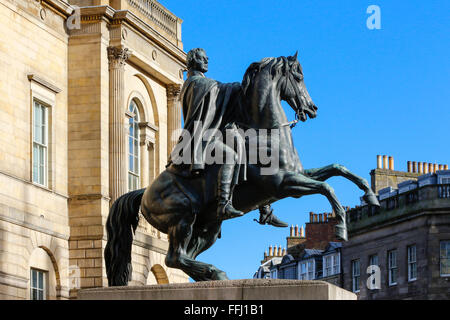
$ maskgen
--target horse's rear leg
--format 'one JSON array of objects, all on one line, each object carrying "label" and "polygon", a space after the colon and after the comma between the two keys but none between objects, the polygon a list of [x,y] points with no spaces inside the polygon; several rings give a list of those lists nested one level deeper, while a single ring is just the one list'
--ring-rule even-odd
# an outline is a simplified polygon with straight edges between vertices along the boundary
[{"label": "horse's rear leg", "polygon": [[169,249],[166,257],[165,262],[168,267],[181,269],[195,281],[228,280],[225,273],[212,265],[197,261],[190,257],[187,253],[188,246],[192,239],[193,235],[193,227],[195,220],[195,214],[189,217],[185,217],[176,225],[169,227],[168,237],[169,235]]},{"label": "horse's rear leg", "polygon": [[304,195],[319,194],[326,196],[336,214],[339,223],[335,227],[335,233],[338,238],[346,241],[348,237],[345,214],[346,214],[344,209],[337,198],[332,187],[328,184],[326,182],[315,180],[301,174],[297,174],[285,178],[278,198],[291,197],[300,197]]},{"label": "horse's rear leg", "polygon": [[324,167],[304,170],[304,174],[311,178],[315,180],[324,181],[330,178],[330,177],[339,176],[346,178],[356,184],[359,188],[365,192],[363,199],[368,203],[376,206],[380,206],[379,202],[375,194],[366,179],[354,174],[345,167],[339,164],[333,164]]},{"label": "horse's rear leg", "polygon": [[188,245],[187,254],[189,257],[195,259],[198,255],[211,247],[216,241],[220,233],[221,227],[221,223],[213,224],[206,226],[195,226],[194,224],[193,231],[193,235]]}]

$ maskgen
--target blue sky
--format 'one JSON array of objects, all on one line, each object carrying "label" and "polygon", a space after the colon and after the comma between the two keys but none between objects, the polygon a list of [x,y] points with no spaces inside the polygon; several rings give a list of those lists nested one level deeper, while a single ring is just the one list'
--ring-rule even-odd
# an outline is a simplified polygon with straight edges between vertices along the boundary
[{"label": "blue sky", "polygon": [[[317,118],[298,125],[293,131],[295,145],[305,168],[319,167],[334,163],[343,164],[352,171],[370,181],[370,170],[376,167],[376,154],[394,156],[396,170],[406,170],[407,160],[450,164],[449,132],[450,122],[449,102],[450,98],[450,1],[441,1],[323,0],[243,1],[231,0],[223,1],[199,0],[195,1],[161,0],[162,4],[183,20],[182,35],[185,52],[195,47],[204,47],[210,59],[208,77],[224,82],[240,82],[248,65],[265,57],[293,55],[298,49],[308,91],[319,109]],[[198,260],[211,263],[227,272],[230,279],[251,278],[269,245],[285,245],[289,230],[259,225],[251,220],[260,216],[257,212],[252,212],[242,218],[224,222],[221,239],[211,248],[199,256]],[[325,197],[314,195],[298,199],[283,199],[273,205],[277,215],[290,224],[303,225],[309,218],[309,211],[319,213],[332,211]],[[342,178],[333,178],[329,180],[343,206],[358,205],[362,194],[357,187]],[[381,30],[369,30],[365,24],[369,16],[366,12],[369,5],[378,5],[381,10]],[[284,104],[288,117],[292,120],[295,114]]]}]

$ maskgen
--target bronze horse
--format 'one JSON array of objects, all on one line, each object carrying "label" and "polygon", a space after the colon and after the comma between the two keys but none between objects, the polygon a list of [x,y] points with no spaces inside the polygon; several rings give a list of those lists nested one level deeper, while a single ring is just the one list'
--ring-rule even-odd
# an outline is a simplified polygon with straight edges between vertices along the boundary
[{"label": "bronze horse", "polygon": [[[235,187],[233,194],[233,205],[237,209],[247,213],[261,206],[288,197],[300,198],[305,195],[320,194],[326,196],[339,221],[336,227],[336,236],[347,241],[347,233],[345,211],[336,197],[332,188],[324,181],[333,176],[342,176],[353,182],[365,193],[363,197],[367,203],[379,206],[378,200],[366,180],[352,173],[342,165],[334,164],[322,168],[304,169],[294,146],[290,127],[280,101],[285,100],[293,109],[300,121],[316,117],[317,108],[312,101],[305,87],[302,69],[296,55],[290,57],[266,58],[250,65],[244,76],[236,106],[236,123],[243,127],[258,129],[278,129],[279,135],[266,146],[257,146],[272,151],[274,143],[279,145],[279,170],[272,174],[262,176],[261,169],[265,166],[260,163],[254,164],[248,163],[247,172],[247,180]],[[195,281],[224,280],[228,279],[225,273],[212,265],[195,260],[198,255],[212,246],[220,235],[222,220],[216,214],[217,203],[214,195],[218,166],[212,164],[201,177],[187,179],[168,170],[161,173],[149,187],[124,194],[112,204],[106,226],[108,239],[105,251],[105,259],[109,286],[125,286],[131,278],[131,249],[133,238],[133,233],[137,227],[139,210],[150,224],[160,231],[168,234],[169,246],[165,262],[168,267],[181,269]]]}]

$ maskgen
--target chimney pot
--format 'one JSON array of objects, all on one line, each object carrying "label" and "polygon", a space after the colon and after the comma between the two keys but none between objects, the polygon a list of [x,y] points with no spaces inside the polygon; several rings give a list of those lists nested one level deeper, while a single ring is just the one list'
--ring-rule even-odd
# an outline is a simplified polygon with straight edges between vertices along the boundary
[{"label": "chimney pot", "polygon": [[417,162],[415,161],[413,161],[413,173],[417,173]]},{"label": "chimney pot", "polygon": [[444,170],[444,166],[441,164],[439,164],[439,170]]},{"label": "chimney pot", "polygon": [[434,167],[432,163],[428,163],[428,171],[429,173],[433,173],[433,169]]},{"label": "chimney pot", "polygon": [[273,256],[273,249],[271,244],[269,247],[269,256]]},{"label": "chimney pot", "polygon": [[377,155],[377,169],[381,169],[382,167],[382,157],[381,155]]},{"label": "chimney pot", "polygon": [[438,172],[438,164],[437,165],[435,162],[433,171],[435,174],[437,170]]},{"label": "chimney pot", "polygon": [[394,168],[394,158],[391,156],[389,156],[389,170],[392,170],[393,172]]},{"label": "chimney pot", "polygon": [[300,231],[300,237],[304,238],[305,236],[304,228],[305,227],[301,226]]},{"label": "chimney pot", "polygon": [[423,173],[426,174],[428,173],[428,163],[424,162],[423,165]]},{"label": "chimney pot", "polygon": [[422,162],[418,162],[418,173],[422,173],[423,172],[422,167]]},{"label": "chimney pot", "polygon": [[407,163],[407,172],[410,173],[412,172],[412,163],[413,162],[409,161]]},{"label": "chimney pot", "polygon": [[312,223],[314,218],[312,217],[314,217],[314,213],[312,212],[310,212],[310,223]]},{"label": "chimney pot", "polygon": [[448,170],[448,165],[444,165],[444,170]]},{"label": "chimney pot", "polygon": [[293,225],[291,225],[290,230],[290,237],[293,237],[294,235],[294,229]]},{"label": "chimney pot", "polygon": [[298,229],[298,225],[296,225],[294,231],[295,229],[295,237],[298,237],[299,235]]},{"label": "chimney pot", "polygon": [[385,155],[383,155],[383,169],[388,169],[388,157]]}]

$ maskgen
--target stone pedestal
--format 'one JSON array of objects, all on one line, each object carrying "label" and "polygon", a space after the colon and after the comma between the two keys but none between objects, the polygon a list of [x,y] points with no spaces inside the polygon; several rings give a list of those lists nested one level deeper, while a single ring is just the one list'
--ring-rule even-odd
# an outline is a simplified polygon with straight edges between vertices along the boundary
[{"label": "stone pedestal", "polygon": [[321,281],[280,280],[276,279],[251,279],[249,280],[239,280],[217,281],[177,284],[156,285],[132,287],[115,287],[103,288],[83,289],[78,292],[78,299],[81,300],[357,300],[356,294],[326,282]]}]

